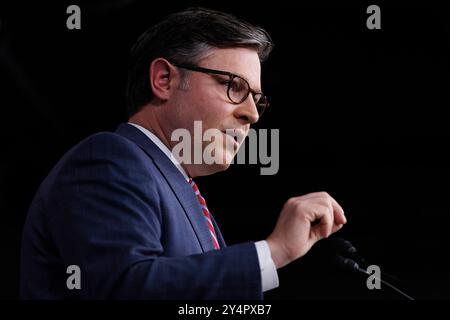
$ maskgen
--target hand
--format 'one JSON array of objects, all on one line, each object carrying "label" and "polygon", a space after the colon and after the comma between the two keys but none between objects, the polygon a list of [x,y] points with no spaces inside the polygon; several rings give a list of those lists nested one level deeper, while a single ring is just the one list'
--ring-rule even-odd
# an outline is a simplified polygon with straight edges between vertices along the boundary
[{"label": "hand", "polygon": [[266,240],[267,240],[275,266],[280,268],[306,254],[315,243],[321,239],[325,238],[342,228],[343,224],[347,222],[342,208],[327,192],[318,192],[296,197],[290,198],[285,204],[281,212],[274,230]]}]

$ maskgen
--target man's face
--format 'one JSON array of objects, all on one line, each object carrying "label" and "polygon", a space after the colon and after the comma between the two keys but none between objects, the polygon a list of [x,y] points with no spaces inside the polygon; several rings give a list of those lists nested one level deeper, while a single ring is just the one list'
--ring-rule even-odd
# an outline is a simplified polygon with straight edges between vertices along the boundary
[{"label": "man's face", "polygon": [[[205,175],[224,170],[228,167],[248,133],[251,124],[258,120],[258,113],[251,93],[245,101],[237,105],[232,103],[227,96],[227,86],[228,76],[217,75],[198,72],[190,72],[187,76],[188,90],[177,89],[171,97],[170,105],[172,109],[168,110],[168,125],[172,131],[179,128],[185,128],[191,132],[191,137],[194,137],[194,121],[202,121],[202,133],[209,129],[216,129],[221,131],[221,138],[216,141],[202,141],[202,151],[207,145],[210,151],[213,146],[215,159],[222,159],[219,164],[189,166],[190,171],[195,171],[196,175]],[[247,80],[251,88],[257,92],[261,91],[260,77],[261,71],[260,62],[256,51],[243,48],[235,48],[231,49],[213,49],[208,56],[199,62],[198,66],[206,68],[231,72]],[[226,134],[226,130],[234,130],[238,137],[236,142],[232,136]],[[173,147],[178,142],[171,142]],[[194,147],[192,143],[192,152]]]}]

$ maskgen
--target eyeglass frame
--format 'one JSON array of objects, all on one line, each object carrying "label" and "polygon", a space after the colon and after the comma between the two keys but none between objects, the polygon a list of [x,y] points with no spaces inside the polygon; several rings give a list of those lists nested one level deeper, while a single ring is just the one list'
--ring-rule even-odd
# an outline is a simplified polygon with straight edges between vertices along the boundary
[{"label": "eyeglass frame", "polygon": [[[257,109],[259,118],[269,106],[268,97],[262,93],[264,92],[258,92],[252,89],[248,81],[243,77],[227,71],[206,68],[194,65],[186,64],[180,64],[171,62],[171,64],[179,68],[186,69],[192,71],[204,73],[209,74],[213,74],[224,75],[229,76],[229,80],[227,82],[227,97],[233,104],[237,105],[243,103],[248,97],[251,92],[253,100]],[[230,89],[234,78],[238,78],[243,80],[247,85],[248,89],[247,93],[244,97],[240,102],[235,102],[230,96]],[[258,104],[255,100],[255,96],[259,94],[261,96],[258,101],[264,98],[266,102],[265,106],[261,112],[258,111]]]}]

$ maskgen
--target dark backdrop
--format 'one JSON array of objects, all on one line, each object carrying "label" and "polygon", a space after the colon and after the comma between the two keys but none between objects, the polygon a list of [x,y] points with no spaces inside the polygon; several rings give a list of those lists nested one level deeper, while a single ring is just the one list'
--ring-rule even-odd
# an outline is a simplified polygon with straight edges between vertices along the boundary
[{"label": "dark backdrop", "polygon": [[[263,87],[271,102],[271,107],[255,128],[280,128],[280,170],[276,176],[261,176],[257,165],[234,165],[226,172],[198,179],[199,185],[229,244],[266,238],[271,231],[283,204],[289,197],[325,189],[343,205],[349,222],[340,234],[354,243],[369,262],[379,265],[382,270],[399,277],[396,283],[417,298],[449,298],[450,273],[447,252],[449,215],[448,200],[450,171],[448,119],[444,113],[449,105],[449,21],[445,8],[405,3],[397,6],[381,4],[382,30],[367,30],[366,25],[366,5],[353,6],[341,4],[294,5],[275,1],[268,3],[193,1],[181,5],[166,1],[156,7],[153,1],[83,1],[30,4],[16,1],[14,5],[0,4],[0,104],[1,108],[0,207],[1,297],[18,298],[20,238],[28,207],[39,184],[62,155],[76,143],[94,132],[113,129],[125,119],[124,91],[129,50],[140,33],[167,14],[196,4],[233,13],[267,29],[276,44],[275,50],[263,69]],[[399,298],[385,286],[381,291],[368,291],[363,277],[341,271],[331,264],[319,244],[305,258],[279,270],[280,288],[266,294],[267,298],[279,299],[288,298],[374,299]],[[71,4],[81,5],[82,30],[66,29],[66,7]]]}]

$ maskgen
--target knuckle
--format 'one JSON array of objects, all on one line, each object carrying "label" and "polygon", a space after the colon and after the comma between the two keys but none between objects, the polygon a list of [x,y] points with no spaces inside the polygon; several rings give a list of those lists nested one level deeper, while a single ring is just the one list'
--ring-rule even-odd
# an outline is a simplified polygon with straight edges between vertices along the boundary
[{"label": "knuckle", "polygon": [[326,198],[327,199],[331,198],[330,194],[329,193],[325,191],[323,191],[319,192],[319,193],[322,198]]},{"label": "knuckle", "polygon": [[286,205],[291,206],[295,205],[297,201],[297,198],[293,197],[289,198],[286,202]]},{"label": "knuckle", "polygon": [[288,200],[287,205],[288,205],[294,209],[296,211],[300,210],[306,207],[307,206],[307,202],[298,198],[292,198]]},{"label": "knuckle", "polygon": [[325,203],[321,203],[317,205],[318,210],[321,210],[319,211],[327,214],[331,212],[330,207],[327,203],[323,202]]}]

